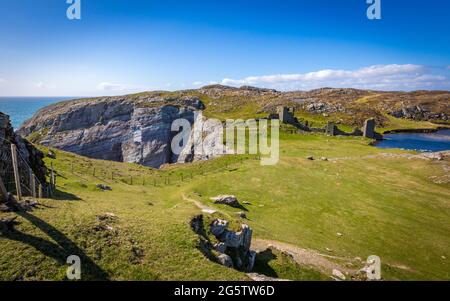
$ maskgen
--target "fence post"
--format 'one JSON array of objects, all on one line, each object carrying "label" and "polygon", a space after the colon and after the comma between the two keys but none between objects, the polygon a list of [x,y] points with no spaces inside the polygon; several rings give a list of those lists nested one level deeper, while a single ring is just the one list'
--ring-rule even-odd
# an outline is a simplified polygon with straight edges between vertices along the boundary
[{"label": "fence post", "polygon": [[16,145],[12,144],[11,145],[11,151],[14,174],[15,179],[16,191],[18,199],[20,202],[22,199],[22,195],[20,183],[20,177],[18,167],[17,153],[17,149]]},{"label": "fence post", "polygon": [[30,184],[31,196],[34,198],[36,198],[36,186],[35,177],[31,168],[29,169],[30,177]]},{"label": "fence post", "polygon": [[56,181],[57,177],[55,173],[53,173],[53,190],[56,190],[56,184],[57,186]]},{"label": "fence post", "polygon": [[38,198],[41,199],[43,197],[42,192],[42,186],[40,183],[38,186]]},{"label": "fence post", "polygon": [[53,162],[51,162],[51,166],[50,183],[50,195],[53,196],[53,192],[56,186],[55,182],[55,178],[53,166]]},{"label": "fence post", "polygon": [[3,200],[7,201],[8,195],[8,193],[0,176],[0,201]]}]

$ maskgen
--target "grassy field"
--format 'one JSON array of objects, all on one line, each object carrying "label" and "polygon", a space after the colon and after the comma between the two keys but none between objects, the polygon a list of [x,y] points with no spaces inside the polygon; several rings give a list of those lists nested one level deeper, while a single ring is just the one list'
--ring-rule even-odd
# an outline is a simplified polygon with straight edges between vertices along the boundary
[{"label": "grassy field", "polygon": [[[184,196],[220,211],[209,218],[220,217],[230,220],[235,228],[240,222],[249,224],[254,230],[254,237],[289,244],[328,256],[334,261],[347,267],[362,268],[355,263],[356,256],[364,260],[370,255],[378,255],[382,261],[382,275],[385,280],[450,279],[450,183],[436,184],[432,179],[448,177],[448,161],[429,161],[402,157],[409,152],[397,150],[382,150],[369,146],[369,140],[351,137],[328,137],[320,135],[301,135],[281,133],[280,163],[274,166],[262,166],[255,156],[228,156],[206,162],[169,166],[159,170],[153,170],[137,165],[93,160],[58,151],[56,160],[46,158],[48,165],[52,162],[58,174],[56,199],[41,200],[42,206],[31,213],[19,213],[15,232],[3,232],[0,236],[0,279],[65,279],[66,257],[73,254],[82,257],[83,279],[138,280],[233,280],[248,279],[244,273],[225,268],[206,259],[198,248],[198,236],[190,229],[189,220],[201,210],[193,203],[185,200]],[[313,266],[300,266],[282,254],[276,254],[267,260],[259,258],[257,270],[269,276],[299,280],[328,280],[330,275],[320,272]],[[248,201],[252,205],[244,205],[248,221],[238,218],[236,209],[212,204],[209,198],[221,194],[235,194],[241,201]],[[97,217],[106,213],[113,213],[117,218],[100,222]],[[101,191],[95,187],[101,183],[111,186],[113,191]],[[17,215],[14,213],[2,213],[0,217]],[[107,225],[113,228],[108,231],[101,229]],[[314,156],[317,160],[307,160],[306,156]],[[318,160],[327,156],[328,161]],[[388,152],[396,155],[384,156]]]}]

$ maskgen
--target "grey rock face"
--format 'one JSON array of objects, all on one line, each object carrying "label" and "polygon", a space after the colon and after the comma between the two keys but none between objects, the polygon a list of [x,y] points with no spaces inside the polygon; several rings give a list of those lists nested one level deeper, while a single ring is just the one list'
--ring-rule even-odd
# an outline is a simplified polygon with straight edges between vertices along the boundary
[{"label": "grey rock face", "polygon": [[172,139],[177,133],[171,131],[172,122],[180,118],[188,120],[191,125],[195,123],[196,113],[204,109],[204,106],[197,97],[183,97],[175,99],[155,97],[133,99],[125,97],[105,97],[107,98],[88,99],[65,102],[50,106],[41,110],[31,119],[24,124],[18,132],[23,136],[27,136],[33,133],[38,137],[41,144],[93,158],[123,162],[136,163],[146,166],[158,168],[165,163],[189,162],[195,159],[188,150],[181,156],[172,153],[171,146]]}]

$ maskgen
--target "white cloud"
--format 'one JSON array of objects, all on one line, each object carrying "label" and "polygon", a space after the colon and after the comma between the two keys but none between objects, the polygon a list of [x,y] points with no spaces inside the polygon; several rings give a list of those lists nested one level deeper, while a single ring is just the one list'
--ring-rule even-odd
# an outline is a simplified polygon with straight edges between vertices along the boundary
[{"label": "white cloud", "polygon": [[103,82],[97,85],[98,90],[109,92],[121,92],[128,93],[141,91],[152,90],[148,87],[140,86],[138,85],[120,84],[105,82]]},{"label": "white cloud", "polygon": [[192,85],[195,86],[199,86],[203,85],[203,82],[201,81],[195,81],[197,82],[193,82]]},{"label": "white cloud", "polygon": [[1,78],[0,79],[0,84],[6,82],[6,80]]},{"label": "white cloud", "polygon": [[260,86],[282,90],[294,90],[299,89],[304,90],[325,87],[350,87],[366,89],[377,89],[394,90],[399,89],[406,90],[435,87],[450,87],[450,80],[446,76],[435,74],[425,66],[409,64],[400,65],[396,64],[390,65],[379,65],[371,66],[355,70],[343,70],[329,69],[300,74],[283,74],[247,77],[242,79],[232,79],[226,78],[222,80],[222,84],[235,86],[248,85]]},{"label": "white cloud", "polygon": [[33,84],[34,87],[40,89],[40,90],[49,89],[55,89],[56,87],[57,86],[53,83],[46,83],[42,82],[38,82]]},{"label": "white cloud", "polygon": [[39,83],[36,83],[33,85],[37,88],[42,89],[46,88],[46,85],[42,82],[37,82]]}]

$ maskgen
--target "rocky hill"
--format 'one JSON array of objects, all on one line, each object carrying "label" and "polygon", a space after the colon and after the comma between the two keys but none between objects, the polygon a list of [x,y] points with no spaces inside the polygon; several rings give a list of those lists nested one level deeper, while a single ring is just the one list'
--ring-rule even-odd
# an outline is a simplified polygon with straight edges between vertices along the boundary
[{"label": "rocky hill", "polygon": [[222,116],[227,113],[233,115],[242,112],[255,116],[256,115],[263,116],[269,113],[275,113],[277,106],[282,105],[294,107],[299,114],[309,114],[340,119],[342,123],[354,126],[361,126],[364,120],[372,117],[376,119],[379,126],[385,126],[389,121],[386,115],[414,120],[429,121],[440,123],[450,123],[450,91],[389,92],[338,88],[325,88],[308,91],[280,92],[275,90],[261,89],[250,87],[233,88],[219,85],[202,87],[198,92],[208,100],[201,99],[205,102],[208,111],[215,115]]},{"label": "rocky hill", "polygon": [[93,158],[136,163],[157,168],[166,163],[185,162],[208,157],[209,148],[203,158],[195,158],[189,149],[183,151],[183,156],[173,155],[169,149],[174,134],[171,130],[171,124],[175,119],[185,118],[193,125],[197,111],[203,111],[204,115],[224,120],[228,118],[263,118],[276,111],[279,105],[295,107],[298,115],[327,119],[351,126],[361,126],[366,118],[375,118],[379,127],[389,125],[389,115],[398,118],[446,123],[450,123],[450,91],[385,92],[351,89],[340,89],[326,88],[309,91],[283,92],[246,86],[239,88],[217,85],[212,85],[195,90],[187,90],[172,92],[156,91],[116,97],[106,97],[83,99],[58,103],[40,110],[34,117],[23,124],[19,131],[21,135],[39,143]]}]

